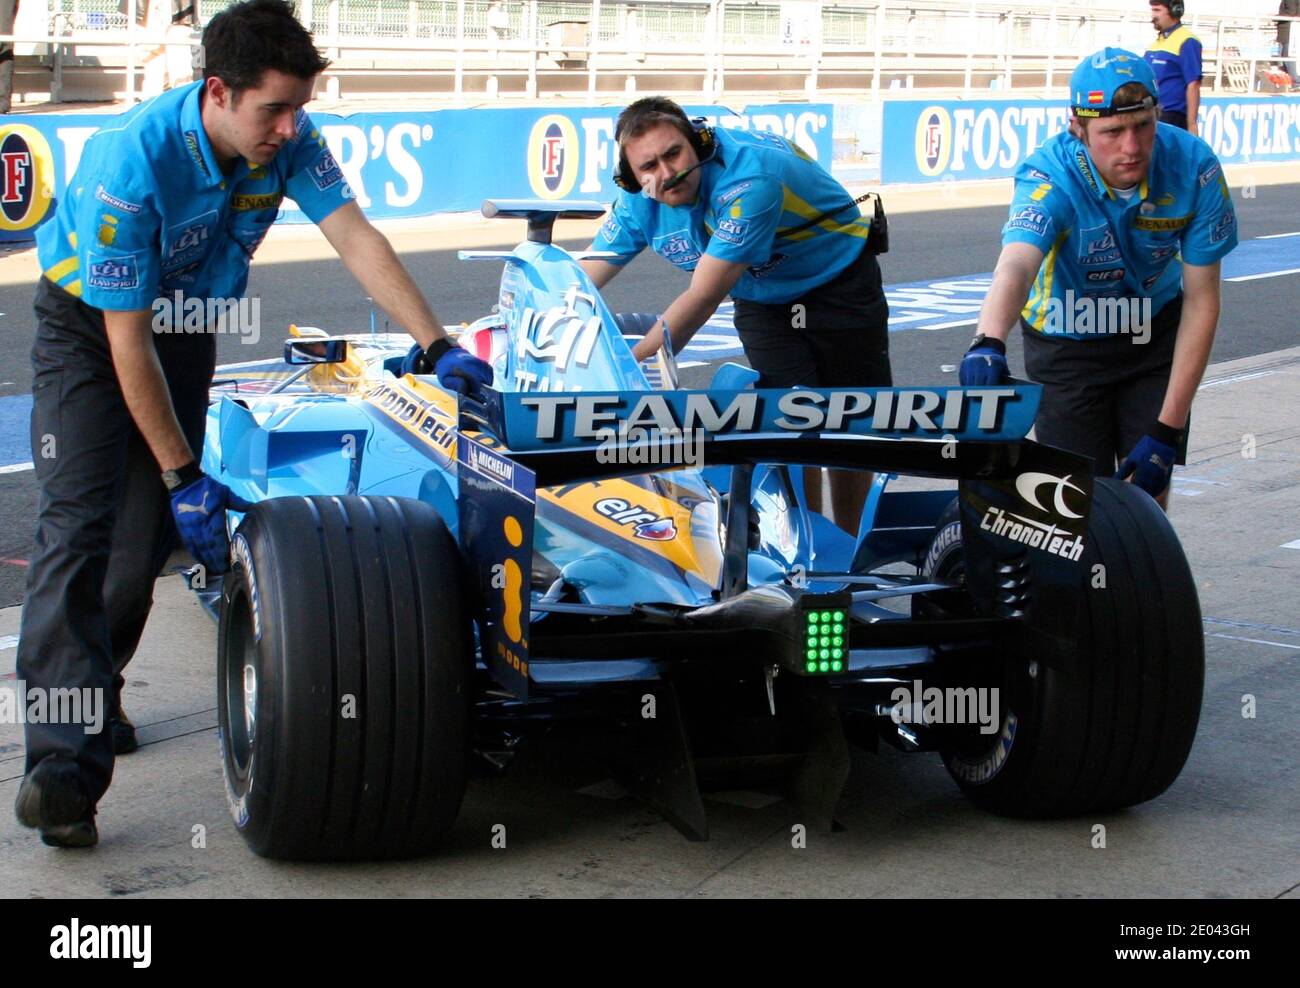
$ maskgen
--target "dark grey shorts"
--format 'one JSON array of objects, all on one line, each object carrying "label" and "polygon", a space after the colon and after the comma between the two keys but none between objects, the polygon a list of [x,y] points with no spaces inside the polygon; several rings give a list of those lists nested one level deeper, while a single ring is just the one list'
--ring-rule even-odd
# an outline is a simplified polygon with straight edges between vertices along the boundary
[{"label": "dark grey shorts", "polygon": [[[1132,336],[1118,335],[1084,340],[1047,336],[1032,330],[1022,321],[1025,366],[1030,380],[1044,386],[1043,398],[1035,423],[1035,435],[1040,442],[1092,457],[1096,476],[1113,475],[1121,459],[1127,455],[1158,418],[1168,384],[1181,309],[1181,294],[1155,314],[1149,342],[1138,344]],[[1176,462],[1185,463],[1186,429]]]},{"label": "dark grey shorts", "polygon": [[760,373],[759,387],[889,387],[892,383],[888,346],[888,304],[883,292],[880,269],[874,254],[864,249],[856,260],[834,279],[789,303],[775,304],[736,300],[734,322],[749,364]]}]

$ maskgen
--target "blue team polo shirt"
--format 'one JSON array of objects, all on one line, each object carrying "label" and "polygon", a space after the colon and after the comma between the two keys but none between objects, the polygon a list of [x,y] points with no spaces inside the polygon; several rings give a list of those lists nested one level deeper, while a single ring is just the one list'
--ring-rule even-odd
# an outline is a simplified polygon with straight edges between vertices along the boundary
[{"label": "blue team polo shirt", "polygon": [[90,137],[52,219],[37,230],[38,257],[45,276],[91,306],[107,310],[148,310],[156,298],[180,291],[189,297],[228,298],[243,296],[251,256],[278,215],[282,199],[287,195],[317,224],[354,196],[337,164],[306,112],[299,112],[296,134],[265,167],[238,160],[229,174],[222,172],[200,119],[202,81],[163,94],[128,111]]},{"label": "blue team polo shirt", "polygon": [[1021,315],[1033,330],[1082,339],[1094,337],[1067,330],[1058,314],[1072,311],[1071,302],[1083,298],[1150,298],[1153,313],[1181,292],[1181,261],[1200,266],[1214,264],[1237,245],[1237,219],[1219,161],[1204,141],[1168,124],[1158,124],[1148,177],[1128,201],[1108,187],[1094,166],[1083,143],[1066,131],[1053,136],[1018,168],[1009,219],[1002,232],[1003,243],[1024,242],[1040,247],[1045,256]]},{"label": "blue team polo shirt", "polygon": [[1163,109],[1185,113],[1187,109],[1186,85],[1202,80],[1202,44],[1183,24],[1177,24],[1167,32],[1160,32],[1143,56],[1151,66],[1156,77],[1158,88],[1158,102]]},{"label": "blue team polo shirt", "polygon": [[[868,237],[869,222],[852,203],[854,197],[821,166],[788,140],[774,134],[717,129],[718,153],[700,169],[702,176],[696,200],[690,205],[668,206],[641,194],[621,190],[607,219],[594,239],[591,249],[613,252],[612,264],[623,265],[648,247],[684,271],[693,271],[703,254],[748,266],[730,293],[733,299],[767,303],[787,303],[832,280],[859,256]],[[839,208],[834,214],[799,232],[793,229],[825,211]]]}]

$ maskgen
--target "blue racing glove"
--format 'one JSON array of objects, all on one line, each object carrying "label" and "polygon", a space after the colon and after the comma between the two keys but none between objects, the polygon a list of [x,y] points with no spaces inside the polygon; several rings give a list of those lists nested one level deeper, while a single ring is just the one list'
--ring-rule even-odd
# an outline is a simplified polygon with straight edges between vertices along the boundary
[{"label": "blue racing glove", "polygon": [[1123,461],[1116,475],[1117,479],[1126,479],[1132,476],[1132,482],[1153,497],[1157,497],[1169,487],[1176,456],[1176,450],[1180,437],[1180,431],[1158,421],[1139,441]]},{"label": "blue racing glove", "polygon": [[1006,357],[1006,346],[1003,341],[981,334],[976,337],[961,363],[959,369],[959,383],[963,386],[979,386],[998,385],[1006,382],[1010,377],[1009,367]]},{"label": "blue racing glove", "polygon": [[417,344],[413,345],[402,361],[401,374],[436,374],[443,386],[459,394],[466,394],[492,384],[494,376],[491,365],[444,338],[434,341],[425,351]]},{"label": "blue racing glove", "polygon": [[204,473],[170,493],[172,511],[178,532],[186,548],[210,574],[222,574],[228,569],[230,544],[225,524],[225,510],[229,508],[240,511],[248,511],[252,505],[229,490],[225,485]]}]

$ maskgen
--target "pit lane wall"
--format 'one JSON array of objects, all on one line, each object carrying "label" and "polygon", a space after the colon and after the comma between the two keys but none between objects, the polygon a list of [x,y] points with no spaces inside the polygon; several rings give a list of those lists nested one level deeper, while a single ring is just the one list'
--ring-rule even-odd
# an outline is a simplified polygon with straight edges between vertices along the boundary
[{"label": "pit lane wall", "polygon": [[[1020,163],[1049,137],[1067,127],[1070,106],[1067,101],[1031,100],[944,101],[896,100],[883,104],[881,176],[884,184],[949,182],[1012,176]],[[1204,98],[1198,116],[1200,133],[1224,164],[1300,160],[1300,97],[1281,96]]]},{"label": "pit lane wall", "polygon": [[[529,109],[481,109],[416,112],[368,112],[341,116],[325,113],[312,114],[360,204],[371,218],[408,217],[478,209],[484,198],[576,198],[612,201],[617,190],[611,179],[617,155],[612,132],[620,107],[562,108],[548,112]],[[0,240],[33,240],[36,228],[51,216],[89,136],[117,115],[45,114],[0,117]],[[748,105],[740,113],[718,106],[687,105],[687,112],[722,127],[773,132],[789,138],[829,168],[832,154],[833,107],[829,104]],[[278,222],[305,222],[305,216],[287,199]]]}]

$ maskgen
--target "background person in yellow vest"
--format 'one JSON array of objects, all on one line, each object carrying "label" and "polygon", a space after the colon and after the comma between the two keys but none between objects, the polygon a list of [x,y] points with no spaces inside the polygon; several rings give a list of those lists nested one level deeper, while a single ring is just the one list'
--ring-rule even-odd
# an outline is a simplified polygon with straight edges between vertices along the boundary
[{"label": "background person in yellow vest", "polygon": [[1198,137],[1197,114],[1199,109],[1202,72],[1202,44],[1181,22],[1186,7],[1181,0],[1149,0],[1152,22],[1158,36],[1148,48],[1144,57],[1151,66],[1157,79],[1160,122],[1175,125]]}]

